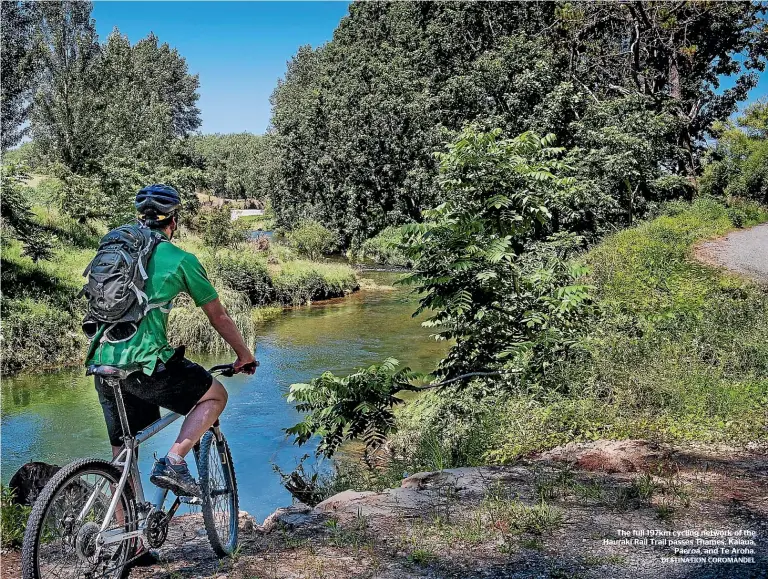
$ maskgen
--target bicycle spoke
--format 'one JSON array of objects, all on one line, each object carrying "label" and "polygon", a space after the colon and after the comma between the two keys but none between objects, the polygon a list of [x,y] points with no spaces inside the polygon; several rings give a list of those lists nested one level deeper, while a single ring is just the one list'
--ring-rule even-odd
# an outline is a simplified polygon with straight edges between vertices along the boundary
[{"label": "bicycle spoke", "polygon": [[[41,525],[38,555],[38,568],[41,576],[53,579],[76,579],[85,575],[106,577],[123,567],[120,563],[128,552],[130,540],[107,545],[100,549],[96,549],[96,537],[100,530],[110,503],[114,496],[115,481],[107,479],[101,472],[84,472],[71,479],[53,498]],[[123,498],[107,529],[127,529],[132,522],[124,519],[129,507]]]}]

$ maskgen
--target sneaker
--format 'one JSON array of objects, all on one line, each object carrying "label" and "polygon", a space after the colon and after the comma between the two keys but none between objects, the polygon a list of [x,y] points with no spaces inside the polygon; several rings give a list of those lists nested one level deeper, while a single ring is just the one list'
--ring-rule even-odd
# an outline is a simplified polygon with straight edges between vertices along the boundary
[{"label": "sneaker", "polygon": [[158,487],[170,490],[178,496],[185,496],[202,497],[201,489],[191,474],[186,463],[173,464],[165,458],[157,459],[150,476],[150,482]]}]

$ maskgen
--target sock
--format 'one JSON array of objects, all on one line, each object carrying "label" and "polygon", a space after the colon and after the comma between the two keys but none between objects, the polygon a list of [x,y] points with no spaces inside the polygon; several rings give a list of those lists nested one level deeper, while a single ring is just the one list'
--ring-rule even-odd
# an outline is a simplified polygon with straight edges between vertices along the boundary
[{"label": "sock", "polygon": [[181,464],[185,464],[185,462],[184,458],[177,454],[176,453],[168,452],[166,456],[167,461],[168,463],[176,465]]}]

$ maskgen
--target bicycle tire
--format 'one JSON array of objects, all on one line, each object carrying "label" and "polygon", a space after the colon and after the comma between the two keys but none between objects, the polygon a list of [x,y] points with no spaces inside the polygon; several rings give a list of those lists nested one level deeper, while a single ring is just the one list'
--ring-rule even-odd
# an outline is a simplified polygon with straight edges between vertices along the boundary
[{"label": "bicycle tire", "polygon": [[[42,575],[39,568],[40,539],[49,509],[54,503],[60,492],[77,477],[87,473],[97,474],[116,484],[120,479],[122,471],[107,461],[99,459],[85,459],[75,460],[61,469],[50,479],[37,499],[28,519],[22,546],[22,579],[51,579]],[[135,500],[133,490],[130,484],[126,484],[123,490],[124,503],[128,511],[128,516],[130,521],[129,530],[135,529]],[[136,539],[130,539],[129,548],[121,556],[123,562],[111,572],[114,577],[122,577],[125,571],[125,562],[133,556],[136,548]]]},{"label": "bicycle tire", "polygon": [[[228,443],[222,433],[221,442],[217,441],[213,431],[209,431],[205,433],[200,442],[200,456],[198,468],[202,493],[202,512],[206,531],[210,544],[217,556],[221,558],[231,555],[237,547],[239,504],[234,466]],[[214,472],[211,471],[211,458],[220,464],[223,481],[227,486],[228,496],[229,519],[226,523],[228,534],[223,536],[217,523],[216,500],[212,500],[211,492],[223,490],[215,488]]]}]

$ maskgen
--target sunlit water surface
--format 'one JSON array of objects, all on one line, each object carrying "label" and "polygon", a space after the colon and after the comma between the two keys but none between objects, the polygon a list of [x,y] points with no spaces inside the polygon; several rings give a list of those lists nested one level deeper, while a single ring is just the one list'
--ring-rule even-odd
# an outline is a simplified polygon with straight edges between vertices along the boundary
[{"label": "sunlit water surface", "polygon": [[[254,376],[237,376],[223,380],[229,392],[229,402],[222,419],[223,428],[232,448],[237,475],[241,508],[261,519],[278,507],[290,504],[291,498],[271,466],[276,463],[284,470],[291,470],[303,454],[314,451],[312,447],[296,447],[285,437],[283,429],[297,422],[301,416],[284,400],[289,384],[306,381],[326,370],[342,374],[393,356],[416,370],[429,371],[445,351],[446,345],[429,337],[430,332],[419,325],[422,318],[411,318],[416,305],[415,298],[402,289],[362,291],[343,299],[288,311],[261,326],[257,343],[257,357],[262,365]],[[5,484],[20,465],[35,460],[62,465],[76,458],[90,456],[107,458],[110,453],[102,414],[92,380],[85,377],[83,369],[68,369],[49,374],[21,376],[2,380],[2,479]],[[142,445],[140,464],[146,488],[153,453],[164,454],[178,433],[179,421]],[[381,285],[391,285],[397,277],[393,273],[365,273]],[[229,358],[190,356],[194,359],[209,366],[217,363],[230,362]]]}]

